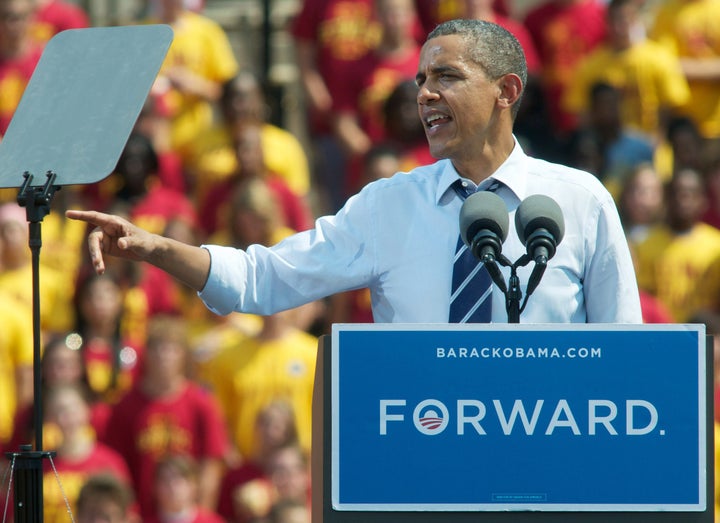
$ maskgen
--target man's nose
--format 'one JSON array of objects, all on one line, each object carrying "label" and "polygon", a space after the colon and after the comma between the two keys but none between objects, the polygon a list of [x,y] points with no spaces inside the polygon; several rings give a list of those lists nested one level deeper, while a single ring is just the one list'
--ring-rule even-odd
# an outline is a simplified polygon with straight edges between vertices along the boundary
[{"label": "man's nose", "polygon": [[418,89],[417,98],[417,103],[424,106],[427,102],[435,100],[439,97],[438,93],[434,90],[432,88],[429,84],[425,83]]}]

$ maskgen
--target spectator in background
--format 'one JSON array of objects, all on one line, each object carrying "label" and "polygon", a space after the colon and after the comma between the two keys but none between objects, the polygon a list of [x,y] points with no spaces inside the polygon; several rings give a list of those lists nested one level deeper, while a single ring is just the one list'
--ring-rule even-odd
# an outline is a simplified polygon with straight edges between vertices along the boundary
[{"label": "spectator in background", "polygon": [[267,405],[278,400],[285,400],[291,405],[296,418],[299,440],[304,449],[310,450],[312,393],[318,339],[300,327],[309,315],[311,319],[317,309],[315,302],[303,306],[263,317],[262,327],[259,333],[241,340],[237,346],[227,348],[218,354],[211,363],[211,388],[220,402],[235,444],[241,456],[251,458],[257,455],[259,446],[254,428],[257,416]]},{"label": "spectator in background", "polygon": [[[31,250],[29,248],[29,229],[25,209],[16,203],[0,204],[0,241],[2,245],[0,252],[0,288],[32,310],[33,303],[32,268]],[[68,276],[44,263],[41,258],[39,270],[39,278],[42,283],[39,289],[40,301],[40,326],[43,333],[48,334],[68,332],[72,327],[74,322],[72,302],[72,295],[74,291],[72,275]]]},{"label": "spectator in background", "polygon": [[415,78],[420,51],[414,32],[417,22],[416,14],[412,0],[375,0],[374,5],[375,14],[380,26],[381,39],[377,47],[364,58],[345,79],[344,85],[334,100],[333,106],[335,131],[350,160],[345,182],[345,198],[359,189],[363,157],[372,146],[384,140],[386,136],[386,125],[384,120],[383,105],[399,82]]},{"label": "spectator in background", "polygon": [[705,180],[708,196],[708,207],[702,219],[706,223],[716,228],[720,229],[720,156],[709,162],[705,174]]},{"label": "spectator in background", "polygon": [[720,311],[720,231],[700,221],[707,207],[707,196],[703,178],[696,170],[684,169],[675,173],[666,190],[665,197],[667,214],[665,222],[652,228],[645,239],[635,247],[638,284],[641,289],[656,296],[671,314],[675,322],[684,323],[700,310]]},{"label": "spectator in background", "polygon": [[267,468],[275,494],[275,503],[286,500],[305,503],[309,514],[311,498],[311,487],[308,455],[300,446],[290,444],[275,450],[269,460]]},{"label": "spectator in background", "polygon": [[304,503],[306,512],[309,516],[311,495],[310,477],[307,457],[303,450],[296,444],[291,443],[277,448],[269,455],[265,467],[265,476],[251,480],[237,487],[233,493],[233,501],[236,517],[232,521],[236,523],[243,523],[264,522],[276,503],[291,501],[297,503]]},{"label": "spectator in background", "polygon": [[49,388],[44,398],[44,435],[45,443],[43,447],[57,452],[52,465],[48,460],[43,460],[43,495],[44,521],[48,523],[60,523],[67,520],[67,502],[73,510],[82,485],[93,475],[103,473],[111,474],[129,487],[131,480],[127,464],[122,456],[101,442],[96,441],[95,434],[91,424],[90,409],[84,390],[76,384],[65,384]]},{"label": "spectator in background", "polygon": [[64,210],[81,208],[84,203],[82,196],[82,191],[79,186],[65,186],[62,190],[55,193],[52,200],[52,210],[42,221],[42,235],[41,258],[42,263],[62,273],[68,281],[76,280],[82,265],[86,242],[87,226],[79,226],[64,216]]},{"label": "spectator in background", "polygon": [[643,163],[634,168],[624,181],[618,200],[618,209],[629,244],[632,248],[646,239],[651,228],[659,224],[664,218],[664,189],[662,181],[651,163]]},{"label": "spectator in background", "polygon": [[562,141],[577,125],[577,117],[563,109],[562,102],[566,89],[571,85],[579,61],[591,51],[603,42],[606,32],[605,4],[597,0],[544,0],[528,11],[524,19],[524,23],[532,38],[540,58],[542,71],[541,82],[550,120],[547,132],[552,132]]},{"label": "spectator in background", "polygon": [[623,127],[644,135],[656,144],[661,138],[669,117],[690,100],[690,93],[688,85],[677,56],[657,43],[637,35],[645,33],[640,12],[640,6],[637,0],[611,0],[607,7],[607,36],[605,41],[578,61],[572,80],[565,92],[562,102],[566,110],[578,116],[581,121],[584,114],[588,114],[591,103],[590,95],[592,86],[602,82],[614,86],[621,94],[621,122]]},{"label": "spectator in background", "polygon": [[332,110],[336,99],[343,87],[343,80],[353,74],[353,70],[362,59],[378,45],[380,38],[380,29],[374,17],[373,0],[305,0],[291,26],[291,31],[295,41],[298,65],[308,110],[308,129],[312,145],[313,170],[317,187],[324,202],[321,214],[338,210],[345,202],[346,195],[345,188],[346,156],[330,124],[333,119]]},{"label": "spectator in background", "polygon": [[130,389],[139,375],[144,351],[143,347],[144,339],[131,339],[123,332],[122,325],[125,310],[123,292],[119,284],[111,274],[97,275],[91,273],[79,282],[76,293],[76,303],[77,333],[81,343],[80,348],[89,387],[94,394],[108,403],[116,403],[122,395]]},{"label": "spectator in background", "polygon": [[660,3],[649,32],[649,37],[665,46],[680,59],[683,72],[688,82],[691,95],[681,110],[682,114],[691,117],[703,138],[716,141],[720,138],[720,44],[720,0],[669,0]]},{"label": "spectator in background", "polygon": [[192,457],[182,454],[168,454],[159,461],[156,467],[153,491],[155,496],[157,507],[155,515],[145,519],[143,523],[224,523],[223,518],[214,511],[200,505],[198,493],[200,489],[197,463]]},{"label": "spectator in background", "polygon": [[35,8],[33,13],[30,31],[34,40],[40,45],[44,45],[55,35],[65,30],[86,28],[90,26],[90,21],[88,16],[84,9],[75,3],[65,0],[36,0]]},{"label": "spectator in background", "polygon": [[114,409],[108,423],[106,442],[125,457],[130,467],[141,516],[149,517],[155,514],[156,507],[152,495],[156,463],[168,453],[185,453],[196,459],[199,466],[199,502],[203,507],[214,509],[223,468],[222,461],[228,451],[227,427],[214,397],[198,385],[187,378],[186,371],[189,346],[184,321],[180,318],[157,316],[152,319],[149,328],[143,372],[136,386],[121,399]]},{"label": "spectator in background", "polygon": [[209,235],[228,225],[220,220],[228,215],[229,198],[236,186],[246,180],[263,179],[271,190],[281,213],[283,225],[294,231],[303,231],[312,227],[312,214],[306,202],[291,191],[286,182],[275,173],[268,171],[264,160],[265,156],[262,139],[262,126],[257,123],[237,122],[231,133],[236,154],[237,166],[235,174],[213,187],[199,205],[202,229]]},{"label": "spectator in background", "polygon": [[290,190],[300,198],[308,198],[310,191],[310,175],[307,155],[298,138],[288,131],[269,122],[269,110],[260,84],[256,76],[248,71],[242,71],[224,85],[220,105],[221,121],[208,132],[199,137],[193,147],[192,155],[186,164],[193,180],[193,199],[201,203],[211,187],[222,182],[237,172],[237,158],[233,140],[233,130],[240,124],[258,124],[261,128],[261,137],[265,168],[284,180]]},{"label": "spectator in background", "polygon": [[219,222],[224,225],[209,238],[212,242],[244,249],[254,244],[272,245],[277,243],[295,231],[285,225],[281,208],[273,191],[267,180],[260,178],[253,178],[237,183],[229,197],[229,201],[223,207],[224,214]]},{"label": "spectator in background", "polygon": [[375,15],[380,25],[381,39],[377,47],[356,67],[354,79],[350,82],[351,86],[336,98],[334,128],[349,156],[348,170],[346,174],[345,197],[352,195],[362,186],[361,181],[363,157],[373,145],[383,142],[387,137],[387,126],[385,118],[384,105],[398,83],[415,78],[421,48],[415,38],[414,29],[417,25],[417,15],[412,0],[375,0]]},{"label": "spectator in background", "polygon": [[159,234],[163,232],[169,220],[178,217],[182,217],[196,224],[198,220],[193,202],[184,194],[166,187],[161,183],[158,176],[159,160],[151,140],[146,136],[133,132],[129,137],[114,171],[118,178],[119,185],[113,199],[125,201],[129,204],[129,216],[135,221],[142,224],[146,228]]},{"label": "spectator in background", "polygon": [[[89,421],[95,438],[100,439],[104,438],[105,428],[110,412],[110,405],[98,399],[92,392],[89,386],[86,371],[80,349],[81,339],[77,333],[68,333],[50,338],[43,348],[41,367],[41,384],[44,397],[47,390],[69,386],[77,388],[83,392],[83,397],[87,400],[90,410],[90,417]],[[21,444],[31,443],[34,438],[34,403],[29,403],[23,408],[18,410],[15,417],[14,431],[9,448],[16,451]]]},{"label": "spectator in background", "polygon": [[708,159],[708,142],[702,137],[697,126],[693,120],[686,116],[676,116],[669,120],[666,132],[666,141],[660,145],[656,158],[656,165],[663,179],[668,181],[675,172],[687,168],[702,171],[706,168],[706,163]]},{"label": "spectator in background", "polygon": [[[386,100],[383,108],[386,138],[379,146],[388,146],[396,150],[399,156],[399,171],[407,172],[418,166],[431,164],[434,160],[430,153],[423,124],[418,115],[417,108],[417,100],[418,88],[414,80],[407,80],[399,83],[390,94]],[[367,174],[367,157],[365,170]]]},{"label": "spectator in background", "polygon": [[[652,229],[662,223],[665,214],[664,203],[664,190],[663,183],[653,165],[649,163],[639,165],[629,173],[622,186],[618,200],[618,210],[625,230],[636,271],[639,271],[637,256],[635,252],[636,246],[644,241]],[[644,289],[639,289],[639,293],[643,322],[652,324],[673,323],[673,318],[667,307],[653,294]]]},{"label": "spectator in background", "polygon": [[421,26],[421,35],[419,39],[420,42],[424,41],[425,36],[437,26],[441,23],[449,20],[463,17],[464,13],[464,0],[415,0],[415,4]]},{"label": "spectator in background", "polygon": [[496,3],[492,0],[463,0],[464,4],[464,10],[463,17],[473,19],[484,20],[495,23],[506,29],[514,35],[520,43],[525,54],[527,65],[529,81],[535,81],[541,72],[541,62],[534,43],[531,36],[526,27],[522,23],[499,12],[496,8]]},{"label": "spectator in background", "polygon": [[[19,450],[18,446],[10,442],[17,425],[17,413],[25,411],[32,405],[33,393],[33,340],[31,335],[32,329],[32,310],[9,294],[0,289],[0,316],[2,320],[2,328],[0,328],[0,450],[15,451]],[[2,241],[0,241],[0,252],[2,249]]]},{"label": "spectator in background", "polygon": [[271,501],[270,481],[267,471],[268,462],[275,451],[288,445],[297,443],[298,435],[294,412],[292,406],[284,400],[271,402],[259,412],[254,424],[257,453],[244,459],[237,465],[229,469],[224,477],[217,510],[228,522],[241,523],[254,519],[266,512]]},{"label": "spectator in background", "polygon": [[593,173],[600,179],[617,201],[621,189],[629,172],[640,164],[652,162],[654,157],[654,146],[649,137],[631,129],[625,123],[621,116],[622,95],[620,90],[604,82],[597,82],[591,86],[589,95],[590,101],[586,122],[579,126],[570,136],[568,143],[568,156],[570,164]]},{"label": "spectator in background", "polygon": [[311,519],[306,502],[297,501],[288,499],[278,501],[273,504],[267,518],[267,523],[310,523]]},{"label": "spectator in background", "polygon": [[[0,136],[4,135],[42,53],[42,47],[33,40],[30,30],[34,7],[33,0],[0,0]],[[16,190],[13,194],[3,198],[6,202],[10,196],[16,196]]]},{"label": "spectator in background", "polygon": [[170,147],[184,159],[193,141],[210,128],[213,121],[213,108],[220,98],[223,84],[237,74],[239,66],[227,36],[220,25],[208,17],[188,9],[183,0],[161,0],[157,5],[157,12],[145,22],[169,24],[173,31],[173,40],[153,88],[153,95],[158,97],[158,109],[170,119]]},{"label": "spectator in background", "polygon": [[141,521],[133,510],[134,500],[132,490],[112,475],[103,474],[90,477],[82,487],[78,496],[76,514],[78,523],[137,523]]}]

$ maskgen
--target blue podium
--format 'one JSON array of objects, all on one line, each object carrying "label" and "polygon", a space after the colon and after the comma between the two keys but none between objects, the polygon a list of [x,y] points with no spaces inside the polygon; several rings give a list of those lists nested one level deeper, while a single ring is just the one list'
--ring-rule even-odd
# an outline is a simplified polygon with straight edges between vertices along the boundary
[{"label": "blue podium", "polygon": [[478,521],[483,522],[595,522],[611,520],[641,522],[712,522],[714,517],[713,478],[714,473],[712,346],[708,344],[703,325],[359,325],[334,325],[332,335],[321,339],[316,378],[313,445],[313,458],[313,523]]}]

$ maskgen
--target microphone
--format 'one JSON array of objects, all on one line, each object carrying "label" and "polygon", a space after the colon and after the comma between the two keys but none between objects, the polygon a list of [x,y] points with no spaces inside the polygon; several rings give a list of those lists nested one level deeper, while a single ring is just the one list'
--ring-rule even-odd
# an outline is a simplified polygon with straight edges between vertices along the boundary
[{"label": "microphone", "polygon": [[544,265],[554,256],[557,246],[561,241],[564,235],[564,220],[562,211],[556,201],[545,195],[538,194],[530,196],[521,202],[516,212],[515,219],[516,230],[520,240],[526,246],[528,255],[539,265]]},{"label": "microphone", "polygon": [[484,263],[493,281],[504,293],[507,289],[504,279],[496,262],[502,251],[502,244],[507,237],[509,225],[509,216],[504,201],[496,194],[486,191],[481,191],[470,195],[463,203],[460,213],[460,231],[462,240],[471,250],[474,256]]},{"label": "microphone", "polygon": [[521,202],[516,211],[515,220],[516,229],[520,240],[526,247],[528,255],[535,261],[535,265],[529,278],[526,290],[526,300],[538,286],[546,268],[548,260],[554,256],[557,246],[561,241],[564,235],[564,220],[562,211],[556,201],[545,195],[536,194],[530,196]]}]

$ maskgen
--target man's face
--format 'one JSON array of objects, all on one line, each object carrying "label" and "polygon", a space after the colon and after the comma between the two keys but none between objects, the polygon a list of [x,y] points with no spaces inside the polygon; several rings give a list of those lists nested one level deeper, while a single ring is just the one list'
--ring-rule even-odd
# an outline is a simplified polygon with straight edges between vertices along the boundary
[{"label": "man's face", "polygon": [[470,155],[476,154],[482,150],[488,138],[488,131],[496,116],[495,109],[500,90],[498,82],[490,80],[480,65],[471,60],[464,41],[459,35],[449,35],[430,39],[422,48],[416,80],[419,87],[418,98],[418,108],[432,155],[436,158],[447,158],[461,162]]}]

